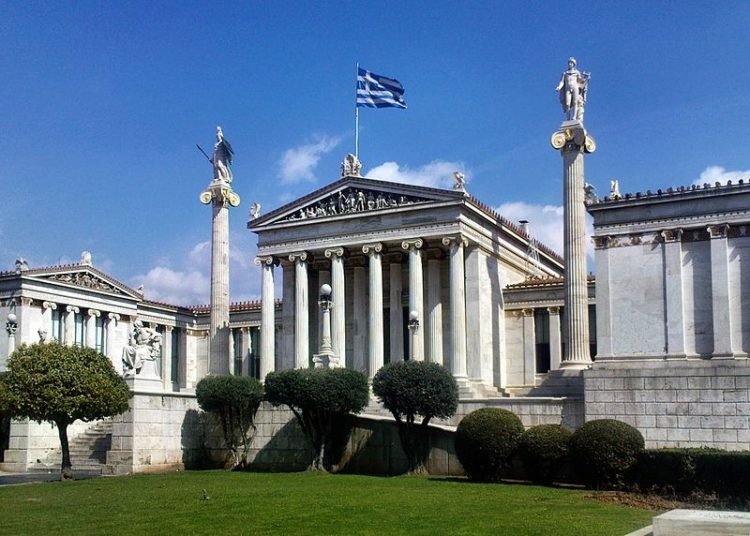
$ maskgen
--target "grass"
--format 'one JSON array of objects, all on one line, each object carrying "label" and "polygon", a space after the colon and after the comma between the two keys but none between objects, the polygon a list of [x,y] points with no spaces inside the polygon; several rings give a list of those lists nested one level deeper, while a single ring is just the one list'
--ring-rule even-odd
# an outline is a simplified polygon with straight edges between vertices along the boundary
[{"label": "grass", "polygon": [[[649,524],[654,512],[588,500],[585,491],[521,485],[477,484],[459,480],[412,477],[377,477],[307,473],[276,474],[262,473],[233,473],[208,471],[106,478],[83,481],[46,483],[0,489],[1,520],[0,534],[185,534],[283,534],[287,535],[370,534],[418,534],[600,535],[622,535]],[[203,500],[203,488],[208,492],[209,500]]]}]

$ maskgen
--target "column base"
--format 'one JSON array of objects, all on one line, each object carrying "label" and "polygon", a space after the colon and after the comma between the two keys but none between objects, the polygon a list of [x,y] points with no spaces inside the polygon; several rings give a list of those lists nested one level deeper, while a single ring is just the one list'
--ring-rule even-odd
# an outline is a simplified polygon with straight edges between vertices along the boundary
[{"label": "column base", "polygon": [[331,352],[326,352],[322,353],[313,355],[313,364],[314,368],[335,368],[339,367],[339,359],[336,355]]},{"label": "column base", "polygon": [[590,360],[586,361],[563,360],[560,365],[560,370],[581,370],[591,368],[594,362]]}]

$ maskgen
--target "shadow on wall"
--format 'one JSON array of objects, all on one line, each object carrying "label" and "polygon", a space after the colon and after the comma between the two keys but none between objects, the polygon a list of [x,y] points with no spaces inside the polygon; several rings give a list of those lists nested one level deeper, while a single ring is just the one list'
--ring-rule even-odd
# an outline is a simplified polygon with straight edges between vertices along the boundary
[{"label": "shadow on wall", "polygon": [[186,411],[181,428],[181,442],[184,464],[186,469],[211,469],[224,468],[231,463],[231,455],[223,446],[223,437],[220,422],[216,417],[208,413],[193,409]]}]

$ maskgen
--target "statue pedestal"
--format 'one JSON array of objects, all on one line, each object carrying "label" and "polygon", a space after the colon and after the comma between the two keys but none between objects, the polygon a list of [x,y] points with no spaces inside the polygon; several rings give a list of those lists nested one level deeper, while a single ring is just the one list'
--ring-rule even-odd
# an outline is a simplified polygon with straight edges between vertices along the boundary
[{"label": "statue pedestal", "polygon": [[156,377],[144,377],[139,375],[137,376],[133,376],[125,377],[125,380],[128,385],[131,392],[148,393],[164,392],[163,384],[160,378]]},{"label": "statue pedestal", "polygon": [[313,364],[314,368],[335,368],[339,366],[339,358],[331,352],[323,352],[325,353],[313,354]]}]

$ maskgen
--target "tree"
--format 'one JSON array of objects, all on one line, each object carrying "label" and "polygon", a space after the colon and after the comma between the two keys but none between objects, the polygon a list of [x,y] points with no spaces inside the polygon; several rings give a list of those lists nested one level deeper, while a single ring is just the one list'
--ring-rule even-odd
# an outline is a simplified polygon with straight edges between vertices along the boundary
[{"label": "tree", "polygon": [[[426,464],[430,449],[428,425],[432,418],[449,418],[456,413],[458,405],[458,386],[449,371],[439,364],[419,361],[407,361],[390,363],[382,367],[376,374],[373,380],[373,391],[385,408],[391,412],[396,422],[402,447],[407,457],[408,465],[408,472],[417,474],[426,473]],[[417,417],[421,417],[421,423],[416,423]]]},{"label": "tree", "polygon": [[0,406],[14,418],[27,418],[37,422],[48,422],[57,426],[62,452],[61,479],[72,479],[72,472],[67,432],[68,426],[77,420],[90,421],[120,414],[128,410],[129,390],[126,383],[115,370],[108,358],[93,349],[64,346],[55,341],[20,346],[8,359],[6,372],[0,380]]},{"label": "tree", "polygon": [[355,370],[342,368],[321,369],[291,369],[269,373],[265,378],[266,399],[275,406],[285,405],[290,408],[301,428],[312,444],[314,455],[310,468],[316,470],[327,470],[336,460],[329,460],[334,442],[336,428],[349,413],[358,413],[367,405],[369,394],[367,378],[363,373]]},{"label": "tree", "polygon": [[[263,386],[257,379],[246,376],[231,376],[208,376],[199,381],[196,387],[196,396],[200,408],[205,411],[219,416],[221,422],[225,445],[231,454],[233,468],[243,467],[247,465],[247,457],[253,433],[255,429],[255,416],[263,398]],[[242,445],[242,453],[237,452]]]}]

